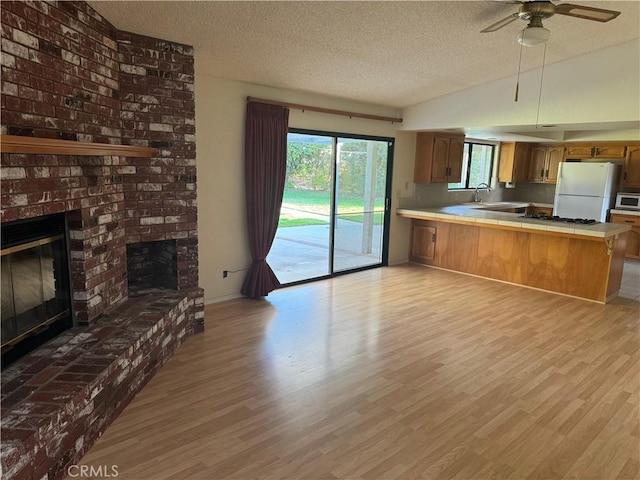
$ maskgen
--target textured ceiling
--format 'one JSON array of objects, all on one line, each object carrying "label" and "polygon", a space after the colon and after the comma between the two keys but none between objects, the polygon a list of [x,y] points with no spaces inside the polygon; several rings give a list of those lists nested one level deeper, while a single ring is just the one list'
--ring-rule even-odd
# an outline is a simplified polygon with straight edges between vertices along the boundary
[{"label": "textured ceiling", "polygon": [[[527,23],[519,20],[494,33],[481,34],[479,30],[518,10],[517,4],[490,0],[464,1],[264,1],[88,1],[92,6],[119,29],[165,39],[194,46],[196,51],[196,71],[207,75],[274,87],[317,93],[399,108],[515,74],[520,49],[515,36]],[[607,24],[558,15],[544,21],[544,25],[552,31],[546,54],[547,64],[563,60],[640,37],[640,1],[579,1],[575,3],[622,11],[622,15]],[[521,69],[528,70],[541,66],[541,55],[533,50],[524,48]]]}]

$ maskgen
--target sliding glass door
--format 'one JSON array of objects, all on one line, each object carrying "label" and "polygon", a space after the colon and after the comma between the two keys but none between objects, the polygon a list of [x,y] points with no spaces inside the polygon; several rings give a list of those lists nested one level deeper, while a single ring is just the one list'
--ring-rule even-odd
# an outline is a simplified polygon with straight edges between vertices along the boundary
[{"label": "sliding glass door", "polygon": [[330,275],[331,255],[331,228],[332,222],[334,159],[335,145],[334,138],[330,136],[289,132],[288,137],[287,160],[287,171],[279,224],[275,239],[267,259],[269,264],[282,284],[291,283]]},{"label": "sliding glass door", "polygon": [[341,138],[337,138],[337,162],[334,203],[335,211],[333,234],[333,271],[338,272],[366,266],[378,265],[382,264],[384,222],[386,195],[387,171],[390,141]]},{"label": "sliding glass door", "polygon": [[288,138],[287,176],[278,230],[268,261],[282,284],[294,283],[359,269],[386,265],[388,234],[388,214],[393,146],[393,140],[388,138],[353,136],[291,129]]}]

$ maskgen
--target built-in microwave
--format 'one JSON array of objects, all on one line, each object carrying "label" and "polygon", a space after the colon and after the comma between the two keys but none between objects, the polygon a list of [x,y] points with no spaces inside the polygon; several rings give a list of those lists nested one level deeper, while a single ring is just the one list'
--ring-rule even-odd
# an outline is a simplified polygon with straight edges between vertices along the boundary
[{"label": "built-in microwave", "polygon": [[618,193],[616,199],[616,203],[615,205],[616,209],[640,210],[640,193]]}]

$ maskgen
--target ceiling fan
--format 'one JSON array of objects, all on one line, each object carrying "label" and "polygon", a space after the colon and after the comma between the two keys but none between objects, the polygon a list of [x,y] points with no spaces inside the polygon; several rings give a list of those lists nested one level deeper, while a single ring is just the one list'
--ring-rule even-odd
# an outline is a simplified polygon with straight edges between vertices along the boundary
[{"label": "ceiling fan", "polygon": [[521,5],[518,12],[514,13],[486,28],[480,31],[486,33],[494,32],[518,19],[521,19],[529,22],[519,35],[518,41],[521,45],[530,46],[546,42],[550,35],[550,31],[543,26],[542,20],[550,17],[556,14],[565,15],[590,20],[602,22],[607,22],[617,17],[621,12],[588,6],[566,3],[557,5],[547,0],[536,0],[532,1],[515,1],[510,3],[517,3]]}]

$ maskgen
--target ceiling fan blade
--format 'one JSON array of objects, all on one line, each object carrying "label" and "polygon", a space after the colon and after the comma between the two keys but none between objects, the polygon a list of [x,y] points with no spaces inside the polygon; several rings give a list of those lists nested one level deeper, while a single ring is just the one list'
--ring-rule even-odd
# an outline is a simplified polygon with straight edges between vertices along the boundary
[{"label": "ceiling fan blade", "polygon": [[562,4],[556,5],[555,13],[579,18],[602,22],[607,22],[617,17],[621,13],[617,11],[603,9],[587,6],[572,4]]},{"label": "ceiling fan blade", "polygon": [[511,15],[482,30],[481,29],[481,33],[488,33],[496,31],[501,28],[511,23],[519,18],[518,13],[515,13]]}]

